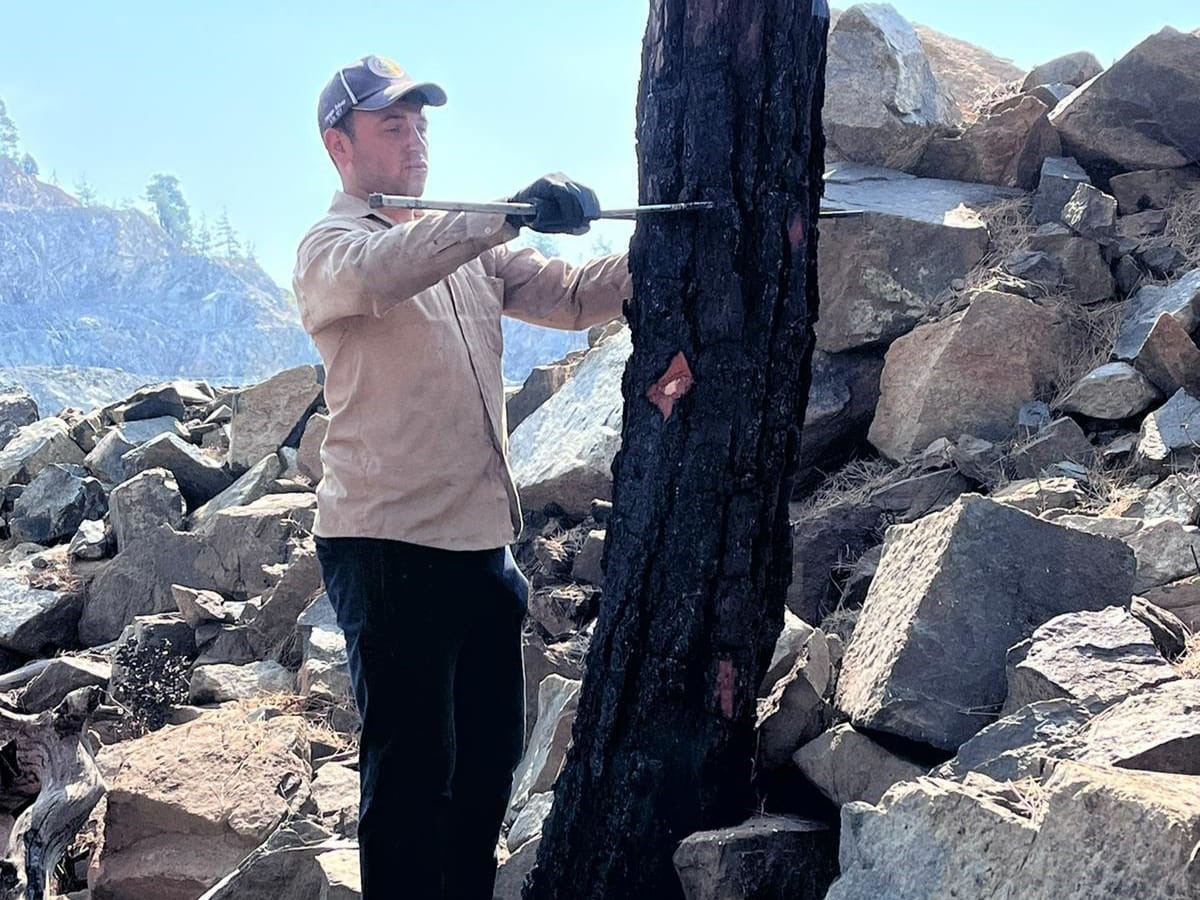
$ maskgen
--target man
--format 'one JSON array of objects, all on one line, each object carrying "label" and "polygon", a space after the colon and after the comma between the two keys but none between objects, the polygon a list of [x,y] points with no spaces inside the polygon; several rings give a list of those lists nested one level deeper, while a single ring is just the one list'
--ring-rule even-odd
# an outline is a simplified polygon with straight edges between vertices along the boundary
[{"label": "man", "polygon": [[[323,475],[317,489],[316,545],[325,585],[346,638],[350,673],[361,718],[359,838],[364,898],[491,898],[496,866],[494,850],[523,741],[524,691],[520,634],[529,589],[508,548],[521,530],[521,510],[506,458],[507,436],[501,367],[501,314],[556,328],[580,329],[618,317],[632,289],[625,254],[609,256],[579,266],[504,246],[519,233],[523,221],[498,215],[369,208],[369,193],[422,195],[428,169],[427,108],[447,102],[440,86],[414,80],[389,59],[371,55],[337,71],[320,96],[318,115],[321,137],[342,181],[328,214],[304,235],[298,248],[294,285],[301,316],[325,363],[330,424],[321,448]],[[582,235],[599,208],[594,193],[559,174],[541,179],[511,198],[538,204],[532,229]]]}]

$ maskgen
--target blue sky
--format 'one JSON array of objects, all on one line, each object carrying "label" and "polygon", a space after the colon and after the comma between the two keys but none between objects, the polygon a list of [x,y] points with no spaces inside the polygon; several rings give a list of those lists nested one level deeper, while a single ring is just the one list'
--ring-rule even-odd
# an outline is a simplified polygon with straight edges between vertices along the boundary
[{"label": "blue sky", "polygon": [[[296,239],[324,210],[338,182],[318,139],[314,108],[321,86],[337,67],[369,51],[390,55],[419,78],[438,81],[449,93],[449,105],[430,111],[431,172],[425,196],[484,200],[511,193],[546,171],[561,170],[595,188],[605,206],[636,202],[635,104],[647,0],[554,0],[318,3],[311,0],[167,3],[145,0],[41,4],[0,1],[0,93],[46,178],[54,170],[67,190],[84,174],[105,203],[138,198],[152,173],[169,172],[179,177],[194,212],[216,219],[224,208],[272,276],[287,286]],[[1144,0],[1137,4],[1100,0],[894,0],[901,14],[987,48],[1026,67],[1073,50],[1090,49],[1108,64],[1148,34],[1168,24],[1187,31],[1200,25],[1198,0]],[[583,253],[593,245],[591,236],[565,240],[568,254]],[[613,224],[602,234],[623,247],[629,227]]]}]

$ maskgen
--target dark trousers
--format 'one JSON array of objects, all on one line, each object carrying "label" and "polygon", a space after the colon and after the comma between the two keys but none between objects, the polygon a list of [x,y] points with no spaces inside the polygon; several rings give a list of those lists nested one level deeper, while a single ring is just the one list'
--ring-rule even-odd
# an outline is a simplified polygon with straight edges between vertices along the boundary
[{"label": "dark trousers", "polygon": [[315,538],[325,586],[346,639],[349,668],[361,721],[359,846],[364,900],[491,900],[496,871],[495,846],[524,739],[524,688],[521,629],[528,603],[528,584],[507,548],[484,551],[447,551],[378,538]]}]

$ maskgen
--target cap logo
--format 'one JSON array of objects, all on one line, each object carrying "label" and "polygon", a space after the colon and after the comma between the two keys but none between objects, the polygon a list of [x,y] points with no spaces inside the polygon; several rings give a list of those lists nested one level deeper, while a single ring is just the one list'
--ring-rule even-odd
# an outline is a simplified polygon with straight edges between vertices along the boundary
[{"label": "cap logo", "polygon": [[405,77],[405,72],[399,65],[392,60],[385,57],[373,56],[367,58],[367,68],[374,74],[382,78],[401,78]]}]

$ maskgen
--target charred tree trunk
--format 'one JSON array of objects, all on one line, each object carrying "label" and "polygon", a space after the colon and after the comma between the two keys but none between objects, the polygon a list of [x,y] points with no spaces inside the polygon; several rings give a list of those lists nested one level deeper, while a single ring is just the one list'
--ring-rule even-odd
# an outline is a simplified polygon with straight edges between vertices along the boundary
[{"label": "charred tree trunk", "polygon": [[817,300],[816,238],[824,146],[821,122],[828,9],[825,0],[651,0],[638,110],[641,202],[716,200],[725,211],[640,219],[630,254],[635,298],[628,306],[634,349],[624,375],[623,447],[614,464],[614,511],[608,534],[605,593],[588,657],[571,750],[557,786],[526,900],[681,897],[671,858],[680,840],[697,830],[741,822],[754,811],[751,785],[756,690],[779,632],[792,563],[788,508],[808,390]]}]

